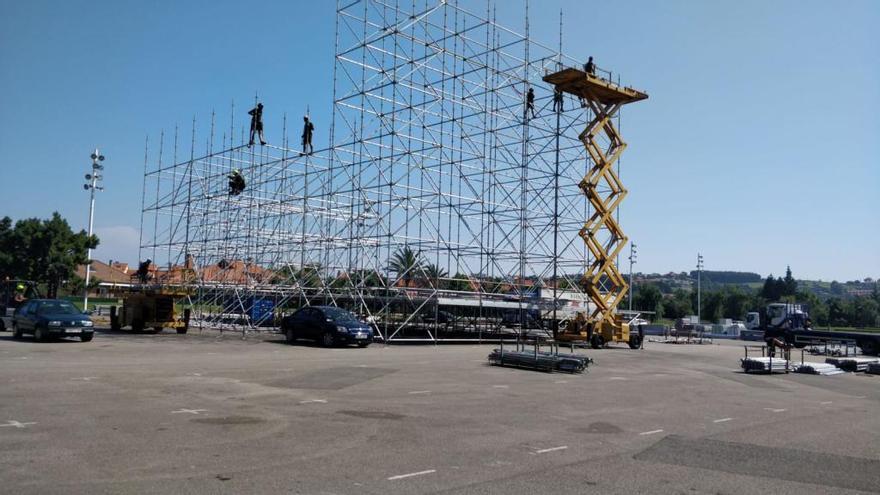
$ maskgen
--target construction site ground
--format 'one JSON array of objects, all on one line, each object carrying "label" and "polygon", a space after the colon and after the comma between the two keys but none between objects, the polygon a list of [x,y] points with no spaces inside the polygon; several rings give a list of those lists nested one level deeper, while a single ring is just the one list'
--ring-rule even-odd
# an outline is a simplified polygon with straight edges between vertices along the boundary
[{"label": "construction site ground", "polygon": [[738,369],[743,343],[726,341],[708,345],[647,344],[646,350],[620,348],[580,351],[596,359],[585,375],[554,374],[487,366],[491,345],[397,346],[327,349],[308,344],[288,345],[277,335],[240,336],[206,331],[180,335],[167,330],[158,336],[99,331],[92,343],[15,341],[10,332],[0,333],[0,475],[4,493],[349,493],[353,494],[470,493],[536,494],[565,493],[739,493],[808,494],[877,492],[880,485],[880,376],[848,374],[831,377],[800,375],[745,375]]}]

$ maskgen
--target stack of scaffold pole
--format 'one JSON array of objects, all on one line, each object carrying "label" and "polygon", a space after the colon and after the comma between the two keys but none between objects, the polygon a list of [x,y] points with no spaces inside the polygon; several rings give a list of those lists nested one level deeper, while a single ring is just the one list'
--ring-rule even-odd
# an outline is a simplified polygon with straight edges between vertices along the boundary
[{"label": "stack of scaffold pole", "polygon": [[861,372],[868,371],[869,365],[880,363],[880,358],[872,357],[863,357],[832,357],[826,358],[826,363],[834,365],[843,370],[853,372]]},{"label": "stack of scaffold pole", "polygon": [[745,372],[786,373],[789,371],[789,361],[783,358],[771,357],[761,356],[763,357],[748,357],[740,359],[742,368]]},{"label": "stack of scaffold pole", "polygon": [[505,349],[502,342],[501,347],[494,349],[488,358],[490,364],[499,366],[514,367],[549,372],[583,373],[594,360],[583,355],[559,353],[558,349],[554,352],[539,351],[537,344],[531,351],[517,345],[516,350]]}]

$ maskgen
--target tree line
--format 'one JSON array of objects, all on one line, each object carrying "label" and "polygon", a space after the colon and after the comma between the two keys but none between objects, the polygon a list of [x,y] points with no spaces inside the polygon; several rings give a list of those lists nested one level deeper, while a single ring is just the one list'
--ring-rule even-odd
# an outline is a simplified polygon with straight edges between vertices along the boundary
[{"label": "tree line", "polygon": [[[784,302],[806,304],[812,320],[817,326],[846,327],[880,327],[880,286],[876,282],[872,294],[845,298],[839,297],[821,298],[811,291],[800,289],[789,268],[787,268],[785,277],[767,276],[759,292],[736,286],[724,286],[719,289],[702,291],[700,302],[700,311],[703,321],[715,322],[722,318],[744,320],[747,312],[758,312],[769,303]],[[697,294],[695,290],[678,289],[670,293],[663,293],[654,283],[635,286],[633,298],[633,309],[655,312],[654,318],[675,319],[697,314]]]},{"label": "tree line", "polygon": [[88,249],[97,247],[99,240],[97,236],[89,236],[84,230],[74,232],[66,220],[55,211],[50,218],[45,220],[34,218],[19,220],[14,223],[11,218],[7,216],[0,219],[0,279],[23,279],[36,282],[44,288],[48,298],[55,298],[63,284],[83,284],[75,274],[76,267],[88,263]]}]

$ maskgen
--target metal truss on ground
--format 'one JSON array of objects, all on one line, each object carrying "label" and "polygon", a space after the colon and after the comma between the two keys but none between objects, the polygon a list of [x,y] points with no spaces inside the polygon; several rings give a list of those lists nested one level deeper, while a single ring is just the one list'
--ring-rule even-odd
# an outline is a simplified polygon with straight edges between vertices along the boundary
[{"label": "metal truss on ground", "polygon": [[[436,339],[498,335],[505,325],[527,330],[531,316],[558,319],[568,311],[589,309],[581,278],[592,256],[577,235],[592,208],[577,185],[593,165],[578,134],[594,117],[592,108],[565,94],[564,110],[555,111],[552,88],[541,77],[578,62],[530,38],[527,20],[524,35],[497,24],[491,3],[472,11],[455,1],[394,2],[362,0],[337,5],[333,111],[329,148],[304,156],[287,143],[250,147],[224,134],[220,147],[214,143],[214,122],[205,152],[196,156],[194,130],[188,159],[179,159],[177,131],[169,154],[162,138],[157,158],[145,157],[141,257],[150,257],[159,268],[157,282],[189,287],[197,323],[250,329],[272,321],[272,313],[308,304],[330,304],[349,308],[374,324],[385,340],[404,338]],[[227,173],[239,168],[248,185],[240,196],[227,193]],[[535,91],[534,116],[525,103],[529,87]],[[596,146],[613,146],[596,135]]]}]

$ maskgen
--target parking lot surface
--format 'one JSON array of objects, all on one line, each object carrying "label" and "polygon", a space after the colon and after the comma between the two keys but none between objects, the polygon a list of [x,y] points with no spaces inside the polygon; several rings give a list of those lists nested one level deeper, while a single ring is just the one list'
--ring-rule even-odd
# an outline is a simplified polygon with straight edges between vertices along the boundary
[{"label": "parking lot surface", "polygon": [[842,494],[880,491],[880,377],[851,374],[828,377],[801,375],[746,375],[737,370],[743,347],[735,341],[704,345],[647,344],[644,350],[617,348],[581,351],[597,361],[584,375],[554,374],[487,366],[490,345],[380,346],[325,349],[307,344],[287,345],[279,335],[242,337],[216,333],[140,335],[100,331],[91,343],[17,341],[0,332],[0,491],[7,493],[302,493],[327,494],[494,493],[515,494],[582,493],[707,493]]}]

